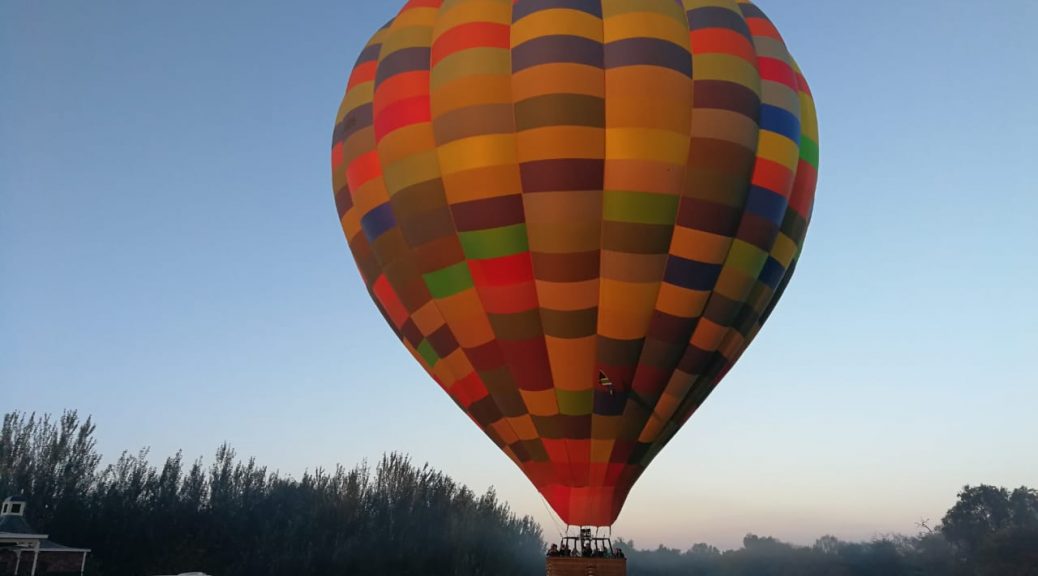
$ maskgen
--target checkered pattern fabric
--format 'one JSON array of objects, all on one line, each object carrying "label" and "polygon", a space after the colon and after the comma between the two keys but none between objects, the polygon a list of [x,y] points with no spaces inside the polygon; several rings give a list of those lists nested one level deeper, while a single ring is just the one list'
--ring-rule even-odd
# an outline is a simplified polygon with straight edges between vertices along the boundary
[{"label": "checkered pattern fabric", "polygon": [[367,44],[351,74],[335,127],[332,152],[333,184],[342,228],[372,298],[404,345],[472,420],[522,469],[566,523],[573,525],[611,526],[640,473],[705,399],[753,339],[785,289],[800,253],[812,210],[818,162],[818,134],[811,92],[775,27],[753,3],[731,0],[413,0]]}]

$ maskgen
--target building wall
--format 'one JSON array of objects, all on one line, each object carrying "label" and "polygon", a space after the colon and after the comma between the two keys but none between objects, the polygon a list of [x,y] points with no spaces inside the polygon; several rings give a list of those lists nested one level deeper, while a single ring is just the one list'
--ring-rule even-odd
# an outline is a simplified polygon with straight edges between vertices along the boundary
[{"label": "building wall", "polygon": [[[82,564],[82,553],[50,552],[41,552],[36,572],[37,576],[53,576],[69,574],[78,575]],[[0,551],[0,576],[6,576],[13,575],[16,562],[16,555],[9,551]],[[21,564],[17,576],[30,576],[34,556],[32,552],[23,552]]]}]

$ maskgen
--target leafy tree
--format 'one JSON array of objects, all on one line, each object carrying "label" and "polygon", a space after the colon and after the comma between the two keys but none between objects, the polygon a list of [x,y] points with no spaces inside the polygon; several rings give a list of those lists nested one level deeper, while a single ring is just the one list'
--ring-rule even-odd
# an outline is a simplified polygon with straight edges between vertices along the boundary
[{"label": "leafy tree", "polygon": [[957,563],[961,572],[1009,576],[1038,574],[1038,491],[1024,487],[1013,490],[985,485],[975,487],[967,486],[959,493],[957,502],[943,518],[941,532],[957,551]]}]

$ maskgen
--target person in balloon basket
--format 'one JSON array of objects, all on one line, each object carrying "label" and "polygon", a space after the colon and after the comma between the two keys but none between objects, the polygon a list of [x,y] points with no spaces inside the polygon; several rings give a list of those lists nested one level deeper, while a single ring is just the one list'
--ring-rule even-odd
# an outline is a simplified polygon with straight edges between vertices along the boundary
[{"label": "person in balloon basket", "polygon": [[549,557],[557,557],[561,555],[557,544],[551,544],[551,545],[546,555]]}]

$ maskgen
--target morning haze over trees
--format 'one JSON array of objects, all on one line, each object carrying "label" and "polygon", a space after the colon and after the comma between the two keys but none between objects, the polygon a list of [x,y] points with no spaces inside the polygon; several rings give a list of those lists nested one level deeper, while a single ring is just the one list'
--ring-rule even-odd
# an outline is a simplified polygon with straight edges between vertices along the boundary
[{"label": "morning haze over trees", "polygon": [[[99,576],[141,576],[199,570],[219,576],[312,575],[543,575],[545,537],[532,518],[518,516],[490,490],[481,496],[427,466],[418,466],[400,454],[387,455],[375,465],[306,472],[299,480],[270,471],[253,460],[241,460],[229,446],[219,446],[211,463],[185,462],[179,452],[155,467],[147,451],[124,454],[107,466],[95,446],[93,422],[68,411],[59,418],[13,413],[5,415],[0,436],[0,496],[23,495],[29,500],[28,515],[33,527],[59,540],[93,549],[86,573]],[[796,546],[768,537],[746,535],[741,549],[724,551],[703,543],[684,551],[669,549],[637,550],[634,542],[618,541],[628,554],[630,576],[684,575],[789,576],[927,575],[1038,576],[1038,491],[1027,488],[1011,490],[984,485],[965,488],[937,527],[926,526],[915,536],[890,535],[867,542],[847,542],[825,535],[812,546]]]}]

